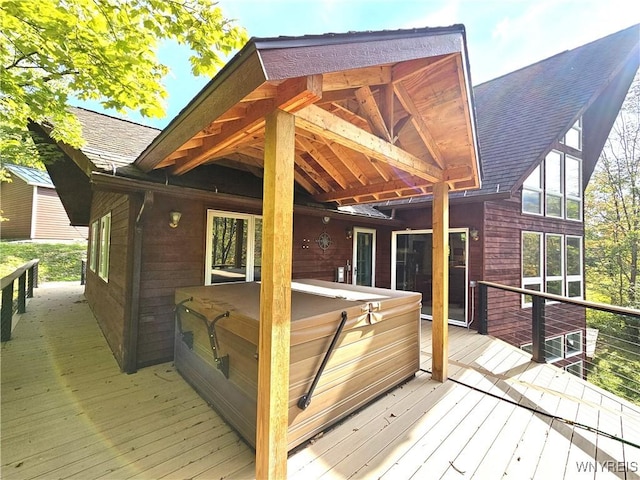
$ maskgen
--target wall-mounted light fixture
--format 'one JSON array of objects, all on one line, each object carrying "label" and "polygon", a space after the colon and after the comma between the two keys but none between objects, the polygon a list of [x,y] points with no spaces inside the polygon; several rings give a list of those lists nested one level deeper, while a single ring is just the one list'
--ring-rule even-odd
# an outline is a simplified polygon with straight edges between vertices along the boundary
[{"label": "wall-mounted light fixture", "polygon": [[332,217],[327,216],[323,216],[322,219],[322,223],[326,225],[327,224],[330,222],[331,218]]},{"label": "wall-mounted light fixture", "polygon": [[169,213],[170,219],[169,227],[173,228],[177,228],[181,218],[182,214],[181,212],[177,211],[172,211]]},{"label": "wall-mounted light fixture", "polygon": [[353,231],[352,229],[348,227],[345,231],[346,239],[348,240],[352,239],[353,235]]},{"label": "wall-mounted light fixture", "polygon": [[479,239],[479,231],[474,227],[472,227],[469,231],[469,235],[472,240],[474,241],[478,241]]}]

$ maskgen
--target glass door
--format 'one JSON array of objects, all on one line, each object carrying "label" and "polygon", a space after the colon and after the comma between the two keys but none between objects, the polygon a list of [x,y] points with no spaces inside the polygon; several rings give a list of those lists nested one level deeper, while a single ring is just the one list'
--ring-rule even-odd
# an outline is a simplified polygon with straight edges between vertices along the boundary
[{"label": "glass door", "polygon": [[[420,231],[401,231],[393,233],[392,244],[392,288],[400,290],[415,291],[422,293],[422,318],[431,319],[432,309],[432,230],[422,230]],[[468,229],[450,229],[449,238],[449,323],[467,326],[468,289]]]},{"label": "glass door", "polygon": [[375,260],[376,238],[376,231],[373,229],[359,228],[357,227],[353,229],[353,284],[367,286],[375,286]]}]

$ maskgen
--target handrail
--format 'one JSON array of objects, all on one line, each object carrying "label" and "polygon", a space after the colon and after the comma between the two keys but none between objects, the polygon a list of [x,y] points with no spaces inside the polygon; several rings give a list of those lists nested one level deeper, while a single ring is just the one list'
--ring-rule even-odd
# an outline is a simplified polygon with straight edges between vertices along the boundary
[{"label": "handrail", "polygon": [[38,286],[38,271],[39,259],[34,259],[18,267],[15,271],[9,275],[4,277],[0,280],[1,292],[0,321],[0,340],[4,342],[10,340],[14,307],[14,285],[16,278],[18,282],[17,313],[24,313],[26,310],[26,298],[33,298],[33,288]]},{"label": "handrail", "polygon": [[12,273],[4,277],[0,281],[0,289],[3,289],[29,269],[35,265],[39,263],[39,259],[34,259],[19,267]]},{"label": "handrail", "polygon": [[611,313],[615,313],[625,315],[640,316],[640,310],[631,308],[605,304],[601,303],[588,301],[575,298],[566,297],[533,290],[524,289],[485,281],[478,281],[478,284],[486,285],[486,286],[503,290],[526,295],[535,295],[535,296],[565,303],[573,304]]}]

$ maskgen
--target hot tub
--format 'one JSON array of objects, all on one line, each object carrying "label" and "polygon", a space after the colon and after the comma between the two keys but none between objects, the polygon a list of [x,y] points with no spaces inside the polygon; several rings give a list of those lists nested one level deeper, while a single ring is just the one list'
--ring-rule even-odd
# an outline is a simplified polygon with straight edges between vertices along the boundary
[{"label": "hot tub", "polygon": [[[412,376],[419,370],[421,294],[416,293],[350,285],[314,280],[297,280],[292,283],[292,305],[290,370],[288,450],[293,448]],[[175,366],[181,374],[242,436],[248,443],[255,447],[256,425],[260,283],[253,282],[176,289],[176,306]]]}]

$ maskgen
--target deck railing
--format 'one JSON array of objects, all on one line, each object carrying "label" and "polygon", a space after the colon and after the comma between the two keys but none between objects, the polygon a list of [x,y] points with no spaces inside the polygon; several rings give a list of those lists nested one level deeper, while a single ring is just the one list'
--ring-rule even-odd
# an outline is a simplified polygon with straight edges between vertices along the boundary
[{"label": "deck railing", "polygon": [[[0,281],[0,285],[2,292],[0,312],[0,340],[3,342],[10,340],[11,336],[13,313],[24,313],[26,310],[26,298],[33,298],[33,289],[38,287],[38,271],[39,259],[34,259],[18,267],[15,271],[9,275],[4,277]],[[15,298],[15,281],[18,280],[18,285],[17,298]]]},{"label": "deck railing", "polygon": [[593,302],[493,283],[481,281],[478,285],[479,303],[479,333],[498,337],[531,353],[533,361],[553,363],[608,390],[636,403],[640,403],[640,310]]}]

